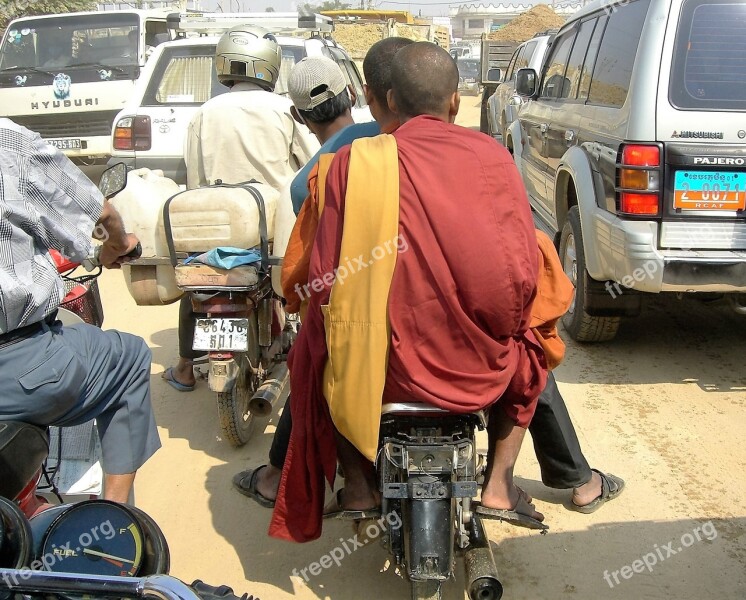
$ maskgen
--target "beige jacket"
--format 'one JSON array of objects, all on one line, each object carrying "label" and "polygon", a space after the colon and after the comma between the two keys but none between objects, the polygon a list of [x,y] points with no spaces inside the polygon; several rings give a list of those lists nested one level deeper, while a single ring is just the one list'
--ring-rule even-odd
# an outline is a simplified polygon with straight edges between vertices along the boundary
[{"label": "beige jacket", "polygon": [[295,122],[290,113],[291,101],[287,98],[264,90],[255,84],[239,83],[228,92],[215,97],[204,103],[193,118],[188,128],[185,145],[185,160],[187,168],[187,185],[189,189],[212,184],[219,178],[225,183],[238,183],[254,179],[278,189],[302,166],[308,161],[319,148],[318,142],[306,127]]}]

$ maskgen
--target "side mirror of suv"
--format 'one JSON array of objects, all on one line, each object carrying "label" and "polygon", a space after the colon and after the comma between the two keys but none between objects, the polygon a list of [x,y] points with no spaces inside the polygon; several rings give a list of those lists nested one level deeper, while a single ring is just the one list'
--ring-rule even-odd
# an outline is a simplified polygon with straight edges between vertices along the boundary
[{"label": "side mirror of suv", "polygon": [[495,67],[489,69],[487,73],[487,80],[491,82],[497,82],[501,81],[501,77],[502,73],[500,68]]},{"label": "side mirror of suv", "polygon": [[516,78],[516,87],[515,89],[517,94],[524,97],[535,97],[537,90],[538,75],[534,69],[526,68],[522,68],[517,71]]}]

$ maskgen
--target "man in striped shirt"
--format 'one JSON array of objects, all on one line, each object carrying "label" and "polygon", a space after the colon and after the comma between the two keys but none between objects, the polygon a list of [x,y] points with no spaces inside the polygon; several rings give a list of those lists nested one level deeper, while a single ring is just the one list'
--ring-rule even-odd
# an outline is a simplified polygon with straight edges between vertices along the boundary
[{"label": "man in striped shirt", "polygon": [[65,327],[56,319],[57,309],[64,295],[62,282],[49,252],[52,248],[73,261],[81,262],[91,254],[93,231],[103,242],[99,261],[108,268],[118,268],[138,243],[136,236],[126,233],[120,216],[87,177],[62,154],[31,131],[0,117],[0,374],[0,420],[24,421],[41,426],[73,426],[96,418],[103,451],[104,497],[113,501],[127,502],[137,469],[161,446],[150,402],[150,350],[141,338],[84,324]]}]

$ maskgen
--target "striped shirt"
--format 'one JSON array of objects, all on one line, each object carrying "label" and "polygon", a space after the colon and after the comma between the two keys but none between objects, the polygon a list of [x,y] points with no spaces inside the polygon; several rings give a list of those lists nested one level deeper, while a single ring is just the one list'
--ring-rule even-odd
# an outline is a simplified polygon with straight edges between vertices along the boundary
[{"label": "striped shirt", "polygon": [[102,212],[103,197],[94,184],[58,150],[42,140],[40,136],[4,118],[0,118],[0,334],[40,321],[57,309],[63,296],[63,285],[48,250],[53,248],[69,259],[80,262],[89,255],[92,245],[92,232]]}]

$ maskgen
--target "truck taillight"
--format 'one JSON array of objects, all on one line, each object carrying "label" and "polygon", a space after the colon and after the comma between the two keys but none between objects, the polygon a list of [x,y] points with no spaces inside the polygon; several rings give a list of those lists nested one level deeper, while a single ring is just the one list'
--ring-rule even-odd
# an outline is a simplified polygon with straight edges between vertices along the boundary
[{"label": "truck taillight", "polygon": [[618,212],[633,215],[655,216],[659,214],[661,201],[661,174],[662,170],[661,157],[662,152],[660,145],[625,144],[622,148],[617,165],[617,178]]},{"label": "truck taillight", "polygon": [[113,147],[117,150],[149,150],[151,147],[151,121],[149,116],[136,116],[134,117],[126,117],[119,119],[115,126],[114,133]]}]

